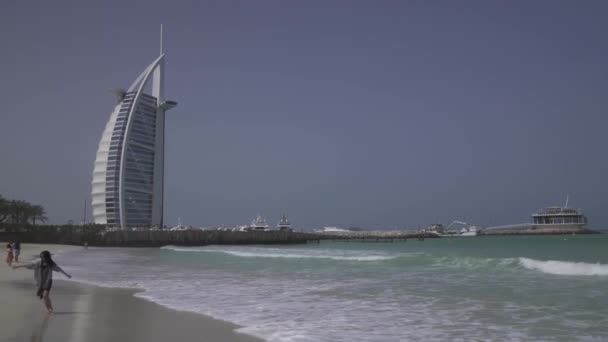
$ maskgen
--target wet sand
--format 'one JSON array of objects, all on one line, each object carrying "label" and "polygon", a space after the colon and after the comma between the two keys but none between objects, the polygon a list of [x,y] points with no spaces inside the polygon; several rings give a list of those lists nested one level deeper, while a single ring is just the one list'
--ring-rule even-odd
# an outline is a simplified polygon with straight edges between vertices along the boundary
[{"label": "wet sand", "polygon": [[[239,327],[233,324],[197,314],[172,310],[134,296],[134,290],[104,288],[61,280],[62,274],[54,273],[54,285],[51,294],[55,313],[48,315],[42,303],[35,295],[35,286],[33,282],[33,271],[24,269],[12,270],[4,262],[0,267],[0,302],[3,308],[0,312],[0,341],[44,341],[48,342],[87,341],[93,342],[112,341],[153,341],[223,341],[252,342],[261,340],[233,331]],[[44,249],[55,251],[82,247],[52,245],[23,245],[22,260],[27,261]]]}]

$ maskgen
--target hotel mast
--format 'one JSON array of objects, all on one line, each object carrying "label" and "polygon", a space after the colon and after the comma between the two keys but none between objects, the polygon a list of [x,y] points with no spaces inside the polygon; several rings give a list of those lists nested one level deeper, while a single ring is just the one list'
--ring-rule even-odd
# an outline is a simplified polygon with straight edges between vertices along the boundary
[{"label": "hotel mast", "polygon": [[[165,112],[178,104],[164,99],[164,54],[162,44],[162,26],[161,24],[160,54],[135,80],[127,90],[122,89],[114,90],[118,101],[104,129],[97,151],[92,180],[92,203],[94,223],[123,228],[132,227],[149,227],[154,226],[163,227],[164,140]],[[148,91],[151,81],[151,92]]]}]

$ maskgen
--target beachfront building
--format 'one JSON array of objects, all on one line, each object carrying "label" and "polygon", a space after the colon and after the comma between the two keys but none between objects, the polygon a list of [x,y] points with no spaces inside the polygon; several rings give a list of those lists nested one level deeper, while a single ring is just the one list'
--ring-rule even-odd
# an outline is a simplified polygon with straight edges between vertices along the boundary
[{"label": "beachfront building", "polygon": [[94,222],[114,227],[163,227],[163,198],[165,119],[165,112],[176,105],[175,101],[164,100],[164,68],[165,56],[162,50],[162,31],[161,33],[161,53],[135,80],[127,90],[121,89],[115,90],[117,101],[100,139],[95,161],[92,180],[92,206]]}]

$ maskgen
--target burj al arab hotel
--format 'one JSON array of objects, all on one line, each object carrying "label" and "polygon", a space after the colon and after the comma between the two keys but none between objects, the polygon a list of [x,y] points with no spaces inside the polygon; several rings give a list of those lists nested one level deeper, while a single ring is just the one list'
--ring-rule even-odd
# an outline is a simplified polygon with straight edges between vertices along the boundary
[{"label": "burj al arab hotel", "polygon": [[164,99],[164,69],[165,57],[162,46],[162,26],[161,28],[161,47],[160,54],[135,80],[127,90],[121,89],[115,90],[118,100],[111,114],[100,139],[93,171],[92,186],[92,209],[95,223],[121,228],[163,226],[164,141],[165,137],[165,112],[178,104]]}]

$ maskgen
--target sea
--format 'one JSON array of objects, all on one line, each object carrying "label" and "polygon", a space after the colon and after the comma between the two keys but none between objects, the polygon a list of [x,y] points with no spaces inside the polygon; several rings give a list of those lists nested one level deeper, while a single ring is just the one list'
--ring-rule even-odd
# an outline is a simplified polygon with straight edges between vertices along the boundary
[{"label": "sea", "polygon": [[238,332],[277,342],[314,341],[608,341],[608,234],[595,235],[444,238],[382,243],[342,242],[323,241],[304,245],[180,247],[171,245],[160,248],[92,248],[58,254],[55,259],[78,281],[101,286],[141,289],[134,295],[169,308],[203,314],[240,325]]}]

